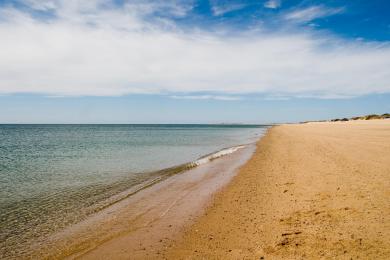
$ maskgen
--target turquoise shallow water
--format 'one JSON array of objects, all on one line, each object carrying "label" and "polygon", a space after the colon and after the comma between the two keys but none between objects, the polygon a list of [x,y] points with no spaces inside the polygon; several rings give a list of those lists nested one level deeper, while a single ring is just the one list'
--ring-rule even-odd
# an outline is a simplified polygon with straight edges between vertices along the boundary
[{"label": "turquoise shallow water", "polygon": [[81,220],[105,206],[111,197],[156,176],[156,171],[193,161],[202,156],[225,148],[252,142],[265,131],[266,126],[226,125],[0,125],[0,249],[2,258],[22,255],[24,246],[38,241],[56,231]]}]

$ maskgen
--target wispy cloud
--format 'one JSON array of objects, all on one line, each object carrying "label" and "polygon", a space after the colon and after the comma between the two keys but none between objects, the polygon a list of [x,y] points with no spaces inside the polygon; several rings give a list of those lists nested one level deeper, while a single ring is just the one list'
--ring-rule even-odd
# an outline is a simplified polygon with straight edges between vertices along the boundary
[{"label": "wispy cloud", "polygon": [[[271,33],[260,31],[248,31],[244,34],[221,35],[210,30],[179,28],[174,19],[187,14],[193,6],[187,1],[167,1],[156,3],[152,1],[126,2],[119,8],[108,0],[72,1],[59,0],[43,2],[30,0],[25,2],[33,8],[42,9],[47,8],[55,15],[55,19],[43,20],[27,12],[10,7],[0,9],[0,94],[21,93],[41,93],[45,95],[72,96],[82,95],[101,96],[112,96],[136,93],[160,93],[165,94],[174,93],[179,98],[197,96],[190,93],[204,93],[203,99],[233,99],[247,93],[280,94],[284,97],[317,94],[328,97],[359,95],[390,92],[390,45],[371,42],[350,41],[323,34],[288,32]],[[309,11],[289,13],[285,19],[305,21],[337,13],[322,8]],[[45,3],[41,7],[34,4]]]},{"label": "wispy cloud", "polygon": [[212,95],[174,95],[169,97],[176,99],[196,100],[213,100],[230,101],[234,101],[241,100],[242,98],[238,96],[230,96]]},{"label": "wispy cloud", "polygon": [[338,14],[342,13],[344,10],[344,8],[333,8],[322,6],[313,6],[305,8],[293,10],[293,11],[286,13],[284,17],[287,20],[289,20],[297,22],[309,22],[313,20]]},{"label": "wispy cloud", "polygon": [[246,7],[246,4],[222,4],[224,5],[213,4],[211,8],[214,16],[219,16],[235,11],[240,10]]},{"label": "wispy cloud", "polygon": [[281,0],[270,0],[264,3],[264,7],[271,9],[276,9],[280,7],[281,5]]},{"label": "wispy cloud", "polygon": [[275,94],[276,95],[268,95],[262,98],[263,100],[272,101],[282,101],[289,100],[292,98],[288,96],[279,95]]},{"label": "wispy cloud", "polygon": [[58,5],[58,1],[52,0],[24,0],[20,1],[16,1],[28,6],[33,9],[43,11],[51,10],[55,9]]}]

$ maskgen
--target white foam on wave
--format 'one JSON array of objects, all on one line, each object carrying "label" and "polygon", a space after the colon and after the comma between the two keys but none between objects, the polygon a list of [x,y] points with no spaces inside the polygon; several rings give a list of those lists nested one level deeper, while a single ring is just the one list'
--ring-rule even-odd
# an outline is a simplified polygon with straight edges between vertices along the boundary
[{"label": "white foam on wave", "polygon": [[194,167],[204,164],[205,164],[213,160],[229,154],[231,154],[245,147],[244,145],[239,145],[241,146],[237,146],[224,149],[221,150],[212,154],[205,156],[191,163],[191,166]]}]

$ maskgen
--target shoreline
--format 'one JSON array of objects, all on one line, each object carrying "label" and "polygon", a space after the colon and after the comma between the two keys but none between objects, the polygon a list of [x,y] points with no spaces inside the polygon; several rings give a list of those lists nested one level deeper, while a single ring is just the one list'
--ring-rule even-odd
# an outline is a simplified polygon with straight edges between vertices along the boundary
[{"label": "shoreline", "polygon": [[213,194],[226,185],[236,173],[238,168],[248,160],[254,152],[256,142],[223,149],[201,157],[193,162],[184,164],[191,167],[177,174],[163,175],[162,179],[144,187],[130,196],[120,199],[119,201],[82,221],[69,227],[62,231],[51,236],[44,246],[33,253],[33,257],[48,259],[52,258],[61,259],[68,259],[125,258],[129,255],[138,258],[142,258],[153,255],[158,256],[165,246],[169,245],[181,232],[185,226],[189,226],[197,216],[201,215],[206,207],[210,202]]},{"label": "shoreline", "polygon": [[374,120],[367,121],[312,123],[284,125],[273,127],[257,144],[257,151],[225,188],[216,195],[211,206],[196,221],[190,228],[186,229],[182,237],[163,253],[165,259],[295,259],[299,258],[318,259],[357,259],[390,259],[390,209],[388,203],[390,184],[390,120]]}]

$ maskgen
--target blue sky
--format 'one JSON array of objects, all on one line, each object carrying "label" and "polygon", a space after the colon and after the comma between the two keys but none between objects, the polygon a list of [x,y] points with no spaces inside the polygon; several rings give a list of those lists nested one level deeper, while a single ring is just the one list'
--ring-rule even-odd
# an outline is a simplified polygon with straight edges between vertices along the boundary
[{"label": "blue sky", "polygon": [[121,123],[214,123],[233,123],[242,122],[254,124],[265,123],[296,122],[311,120],[350,117],[358,115],[374,113],[380,114],[390,110],[389,100],[390,94],[384,95],[371,95],[348,99],[327,99],[293,98],[286,100],[261,100],[254,98],[233,101],[198,99],[187,100],[173,99],[157,95],[127,95],[120,97],[82,97],[48,98],[43,96],[27,95],[17,95],[6,97],[0,97],[0,104],[1,118],[3,122],[22,123],[106,123],[110,124]]},{"label": "blue sky", "polygon": [[18,0],[10,1],[0,0],[0,123],[210,123],[233,122],[253,123],[288,122],[390,112],[390,1],[369,1],[357,0],[307,1],[303,0],[231,1],[212,0],[192,1],[168,0],[164,1],[138,0]]}]

